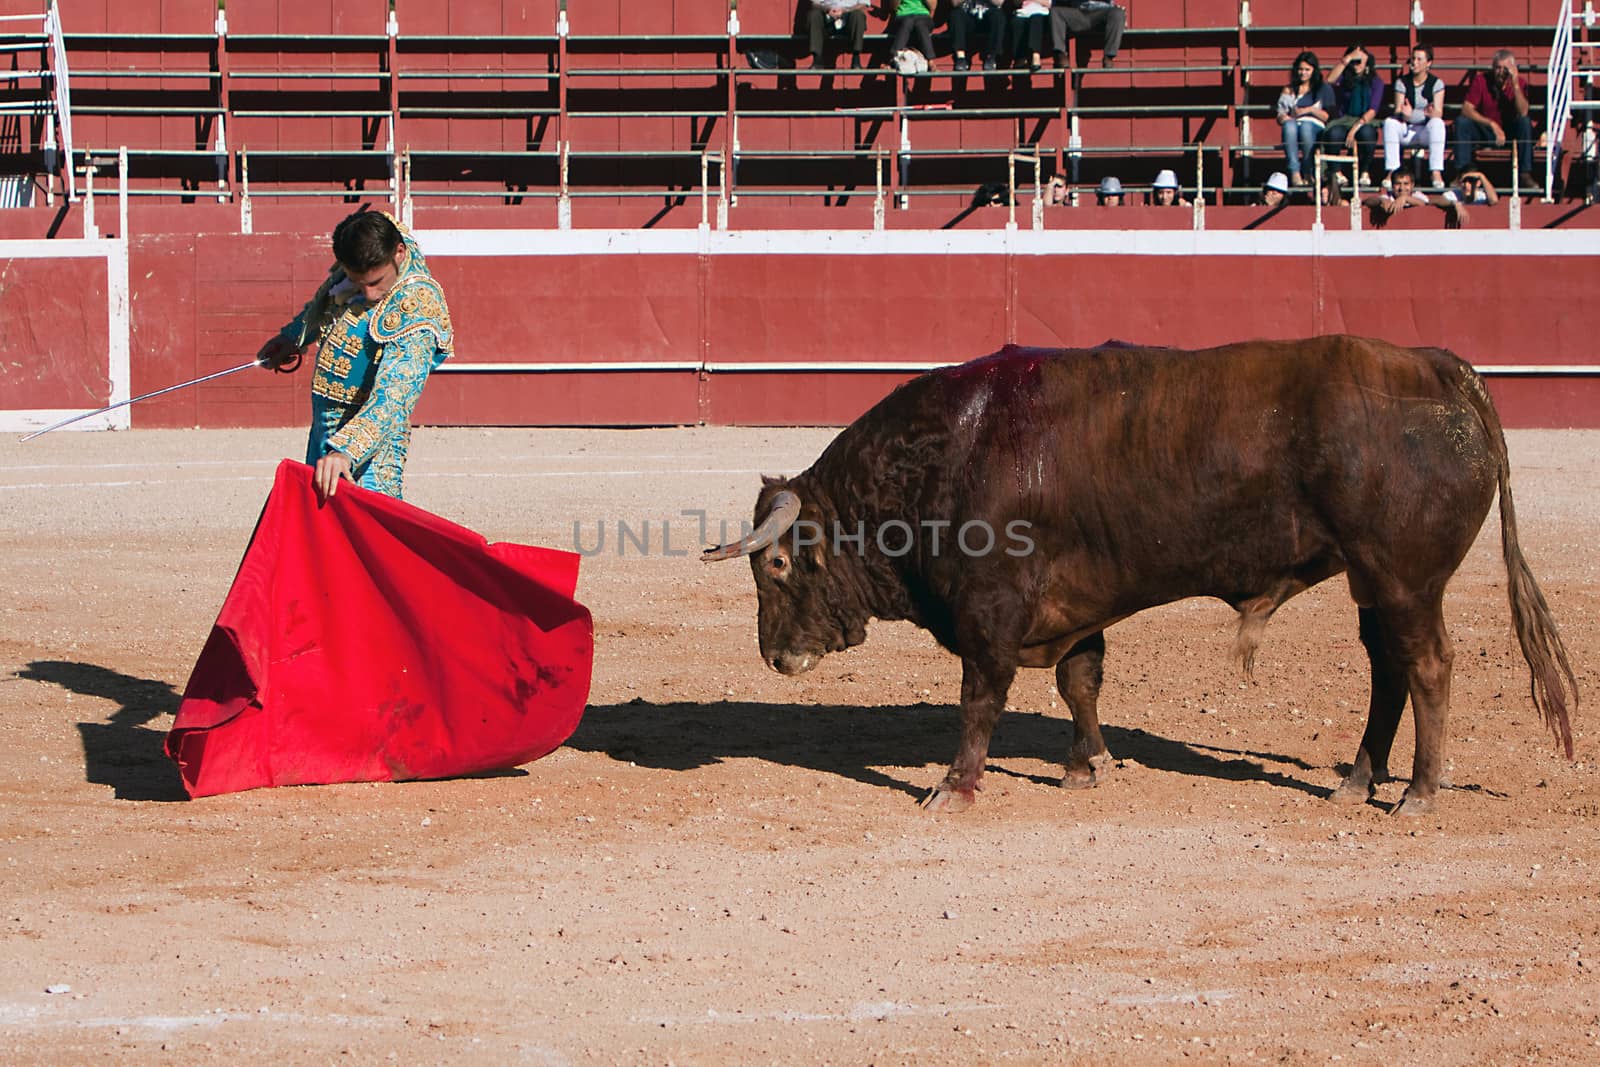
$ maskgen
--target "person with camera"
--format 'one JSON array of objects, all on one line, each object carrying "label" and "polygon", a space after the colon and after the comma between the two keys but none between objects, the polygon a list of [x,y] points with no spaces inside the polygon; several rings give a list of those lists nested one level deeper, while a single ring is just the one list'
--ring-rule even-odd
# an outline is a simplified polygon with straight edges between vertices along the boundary
[{"label": "person with camera", "polygon": [[962,0],[950,13],[949,25],[954,71],[965,72],[971,70],[970,42],[980,35],[986,35],[987,39],[982,65],[984,71],[995,71],[1008,42],[1008,12],[1005,0]]},{"label": "person with camera", "polygon": [[[1358,186],[1372,187],[1371,171],[1378,138],[1379,116],[1384,107],[1386,82],[1376,71],[1370,52],[1358,44],[1350,47],[1328,75],[1327,82],[1333,86],[1335,109],[1321,136],[1327,153],[1358,156]],[[1333,169],[1325,168],[1325,175]]]},{"label": "person with camera", "polygon": [[811,0],[811,6],[807,14],[807,36],[813,69],[824,67],[826,42],[831,36],[844,39],[845,49],[851,54],[851,68],[860,67],[866,29],[866,16],[871,5],[870,0]]},{"label": "person with camera", "polygon": [[1505,146],[1509,139],[1514,140],[1520,177],[1528,184],[1533,165],[1531,120],[1529,116],[1528,79],[1519,72],[1514,53],[1506,48],[1494,53],[1490,70],[1474,72],[1461,113],[1455,124],[1455,163],[1461,173],[1473,169],[1474,155],[1479,145]]}]

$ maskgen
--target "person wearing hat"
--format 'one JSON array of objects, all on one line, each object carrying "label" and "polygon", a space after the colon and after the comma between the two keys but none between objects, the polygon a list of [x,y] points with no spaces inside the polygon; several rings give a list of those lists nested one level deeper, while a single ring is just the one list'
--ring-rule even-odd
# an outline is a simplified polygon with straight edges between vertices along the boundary
[{"label": "person wearing hat", "polygon": [[1115,176],[1106,176],[1101,180],[1097,189],[1098,206],[1123,206],[1123,188],[1119,178]]},{"label": "person wearing hat", "polygon": [[1162,169],[1154,179],[1151,203],[1156,206],[1188,206],[1189,202],[1182,198],[1178,178],[1172,169]]},{"label": "person wearing hat", "polygon": [[1269,207],[1278,207],[1284,204],[1289,193],[1290,185],[1287,176],[1282,172],[1273,172],[1264,183],[1259,201],[1261,205]]}]

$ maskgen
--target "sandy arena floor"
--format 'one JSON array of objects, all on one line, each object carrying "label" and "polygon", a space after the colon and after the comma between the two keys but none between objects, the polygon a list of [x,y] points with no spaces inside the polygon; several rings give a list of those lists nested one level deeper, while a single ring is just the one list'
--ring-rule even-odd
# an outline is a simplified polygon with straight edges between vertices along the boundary
[{"label": "sandy arena floor", "polygon": [[[692,507],[735,522],[748,514],[760,474],[806,467],[831,431],[716,429],[640,431],[421,430],[414,441],[409,499],[489,537],[562,547],[650,520],[652,553],[606,551],[585,562],[578,593],[596,617],[597,661],[590,710],[567,747],[511,775],[459,781],[290,788],[186,802],[160,744],[282,455],[299,454],[300,431],[66,433],[0,449],[0,1063],[397,1062],[401,1063],[1097,1063],[1240,1062],[1430,1064],[1600,1061],[1600,778],[1589,704],[1577,711],[1577,761],[1565,762],[1534,716],[1511,630],[1493,518],[1446,598],[1457,653],[1449,778],[1437,816],[1402,822],[1385,814],[1403,781],[1354,811],[1324,800],[1356,748],[1367,708],[1367,668],[1342,578],[1290,602],[1269,627],[1249,686],[1230,661],[1234,614],[1218,602],[1180,602],[1112,629],[1102,710],[1117,767],[1097,790],[1065,793],[1055,785],[1072,730],[1046,671],[1023,672],[997,735],[979,806],[958,817],[927,817],[914,802],[954,755],[959,665],[910,625],[875,623],[869,642],[794,680],[768,671],[756,656],[754,587],[744,562],[712,566],[661,551],[661,521],[671,520],[672,551],[699,547]],[[1568,642],[1588,701],[1600,701],[1600,433],[1514,432],[1510,440],[1523,543]],[[1409,715],[1393,766],[1410,768]]]}]

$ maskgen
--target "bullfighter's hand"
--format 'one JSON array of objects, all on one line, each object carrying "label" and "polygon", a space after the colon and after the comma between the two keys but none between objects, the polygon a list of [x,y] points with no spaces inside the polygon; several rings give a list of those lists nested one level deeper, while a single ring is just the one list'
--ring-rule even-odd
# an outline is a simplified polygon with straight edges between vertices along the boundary
[{"label": "bullfighter's hand", "polygon": [[255,360],[265,367],[274,371],[287,373],[297,368],[305,349],[294,345],[281,335],[275,335],[260,347]]},{"label": "bullfighter's hand", "polygon": [[351,466],[349,457],[342,452],[332,451],[320,458],[314,468],[313,481],[319,495],[319,499],[325,501],[335,494],[340,478],[351,480]]}]

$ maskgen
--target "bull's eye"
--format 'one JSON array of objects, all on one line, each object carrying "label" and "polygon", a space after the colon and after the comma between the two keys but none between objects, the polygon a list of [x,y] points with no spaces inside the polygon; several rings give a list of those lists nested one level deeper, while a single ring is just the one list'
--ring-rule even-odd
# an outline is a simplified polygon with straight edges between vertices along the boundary
[{"label": "bull's eye", "polygon": [[768,562],[768,566],[771,573],[775,576],[781,576],[786,573],[789,563],[786,557],[779,555],[773,555]]}]

